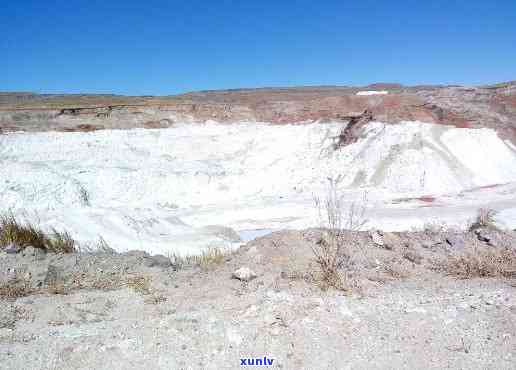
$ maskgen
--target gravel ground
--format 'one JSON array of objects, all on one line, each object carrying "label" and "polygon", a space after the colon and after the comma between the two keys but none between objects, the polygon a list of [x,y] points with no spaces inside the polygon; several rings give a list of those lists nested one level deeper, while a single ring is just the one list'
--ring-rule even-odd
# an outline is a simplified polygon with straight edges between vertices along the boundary
[{"label": "gravel ground", "polygon": [[[346,253],[350,257],[342,274],[347,290],[321,289],[311,249],[321,241],[322,230],[282,231],[252,241],[221,261],[191,266],[181,266],[165,259],[140,252],[121,254],[25,255],[0,253],[1,279],[3,286],[17,278],[24,277],[31,294],[17,298],[3,297],[0,306],[0,361],[2,369],[231,369],[251,367],[251,360],[272,361],[270,368],[297,369],[444,369],[515,369],[516,363],[516,276],[459,279],[436,268],[452,258],[474,252],[498,250],[501,245],[491,245],[474,233],[346,233]],[[232,272],[246,266],[257,276],[247,282],[232,277]],[[503,233],[495,240],[514,253],[514,234]]]}]

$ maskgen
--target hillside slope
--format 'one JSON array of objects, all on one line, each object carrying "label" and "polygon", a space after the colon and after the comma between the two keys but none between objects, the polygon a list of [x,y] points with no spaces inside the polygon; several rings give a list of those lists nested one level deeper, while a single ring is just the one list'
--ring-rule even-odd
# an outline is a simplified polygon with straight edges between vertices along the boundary
[{"label": "hillside slope", "polygon": [[[312,87],[245,89],[196,92],[174,96],[160,97],[132,97],[109,95],[42,95],[23,93],[0,93],[0,130],[5,131],[19,130],[34,131],[61,130],[92,130],[106,128],[147,128],[168,127],[181,122],[203,122],[210,120],[225,123],[245,122],[290,123],[311,122],[319,120],[346,121],[367,109],[372,112],[375,120],[388,123],[416,120],[431,123],[454,125],[458,127],[486,127],[495,129],[501,136],[516,142],[516,82],[509,82],[490,86],[472,87],[448,86],[423,86],[407,87],[397,84],[378,84],[362,87],[340,87],[334,86]],[[388,95],[356,95],[362,91],[386,90]]]}]

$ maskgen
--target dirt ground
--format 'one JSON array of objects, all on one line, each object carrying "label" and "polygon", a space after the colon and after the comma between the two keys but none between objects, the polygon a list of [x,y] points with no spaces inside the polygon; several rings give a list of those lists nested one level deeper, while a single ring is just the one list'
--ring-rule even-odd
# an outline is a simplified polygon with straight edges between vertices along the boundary
[{"label": "dirt ground", "polygon": [[[161,256],[150,256],[143,252],[52,255],[30,250],[13,254],[1,252],[0,361],[3,369],[232,369],[256,366],[248,364],[265,358],[269,368],[296,369],[516,369],[516,232],[503,232],[485,239],[485,234],[432,231],[412,233],[345,233],[346,261],[340,272],[345,288],[341,290],[322,286],[312,250],[319,247],[325,231],[312,229],[303,231],[281,231],[254,240],[222,258],[181,264]],[[241,267],[248,267],[257,275],[246,282],[231,276]],[[485,252],[494,257],[501,250],[513,257],[506,260],[481,259]],[[480,261],[487,262],[477,271]],[[483,271],[484,277],[478,277],[478,271]]]}]

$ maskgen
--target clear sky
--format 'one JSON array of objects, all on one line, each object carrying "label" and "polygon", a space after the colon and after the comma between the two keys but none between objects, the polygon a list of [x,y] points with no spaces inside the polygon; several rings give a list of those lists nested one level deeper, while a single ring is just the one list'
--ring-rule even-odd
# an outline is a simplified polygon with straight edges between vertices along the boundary
[{"label": "clear sky", "polygon": [[307,85],[361,85],[374,82],[482,84],[516,79],[516,0],[403,0],[317,1],[247,0],[201,1],[195,0],[171,1],[72,0],[46,1],[0,0],[0,91],[70,92],[164,95],[194,90],[249,87]]}]

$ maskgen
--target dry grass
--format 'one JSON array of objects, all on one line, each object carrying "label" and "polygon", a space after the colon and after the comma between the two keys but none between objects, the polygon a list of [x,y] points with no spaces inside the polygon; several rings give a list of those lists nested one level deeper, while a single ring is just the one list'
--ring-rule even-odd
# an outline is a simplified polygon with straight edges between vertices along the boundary
[{"label": "dry grass", "polygon": [[34,225],[27,222],[23,224],[17,220],[13,214],[0,216],[0,248],[4,248],[11,243],[22,248],[29,246],[45,250],[49,252],[60,253],[71,253],[76,251],[75,242],[67,232],[59,232],[54,229],[48,234]]},{"label": "dry grass", "polygon": [[51,283],[46,287],[46,292],[50,294],[57,295],[64,295],[68,293],[68,289],[65,286],[64,282],[55,281]]},{"label": "dry grass", "polygon": [[171,258],[175,265],[179,268],[190,266],[198,266],[204,269],[209,269],[217,266],[223,264],[226,259],[231,253],[231,252],[218,247],[211,247],[203,251],[201,255],[190,255],[186,256],[174,255]]},{"label": "dry grass", "polygon": [[481,278],[493,278],[497,277],[510,278],[516,277],[516,251],[511,249],[499,248],[484,248],[456,256],[450,256],[444,260],[436,262],[434,268],[445,273],[462,279]]},{"label": "dry grass", "polygon": [[150,283],[151,281],[150,277],[140,276],[142,275],[136,275],[138,276],[129,277],[126,282],[125,285],[131,288],[136,292],[140,294],[145,295],[151,294],[151,287]]},{"label": "dry grass", "polygon": [[30,282],[24,279],[16,279],[16,280],[0,283],[0,298],[10,299],[14,299],[30,295],[33,291],[30,286]]},{"label": "dry grass", "polygon": [[133,289],[137,293],[144,296],[144,303],[148,304],[152,304],[156,305],[167,301],[167,297],[163,295],[158,293],[151,285],[151,278],[147,276],[137,275],[131,277],[127,279],[125,285]]},{"label": "dry grass", "polygon": [[315,279],[323,290],[326,290],[331,287],[340,290],[346,290],[341,270],[350,258],[344,250],[344,245],[339,230],[331,230],[326,232],[319,242],[312,246],[312,250],[315,257],[315,261],[319,268],[319,274],[314,274]]}]

